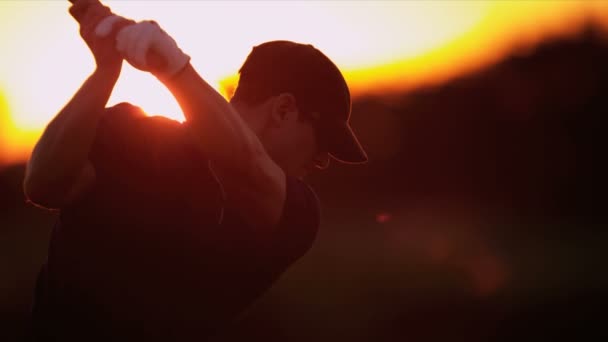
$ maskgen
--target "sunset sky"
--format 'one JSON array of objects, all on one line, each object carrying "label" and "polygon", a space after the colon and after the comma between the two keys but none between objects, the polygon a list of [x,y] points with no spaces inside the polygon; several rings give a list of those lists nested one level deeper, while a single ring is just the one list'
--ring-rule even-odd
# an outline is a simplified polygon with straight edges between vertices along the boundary
[{"label": "sunset sky", "polygon": [[[267,40],[282,39],[311,43],[327,54],[343,70],[354,95],[392,91],[404,91],[413,87],[440,82],[487,65],[511,53],[523,54],[540,41],[552,37],[575,34],[589,18],[608,28],[608,1],[311,1],[224,1],[123,1],[104,1],[118,14],[138,20],[154,19],[176,40],[182,49],[192,57],[192,65],[217,89],[224,94],[224,85],[234,82],[236,72],[253,46]],[[24,161],[44,127],[69,99],[94,68],[93,59],[78,34],[77,25],[68,13],[69,1],[1,0],[0,6],[0,164]],[[126,65],[109,105],[127,100],[142,107],[149,113],[165,115],[179,120],[183,119],[175,101],[156,79]]]}]

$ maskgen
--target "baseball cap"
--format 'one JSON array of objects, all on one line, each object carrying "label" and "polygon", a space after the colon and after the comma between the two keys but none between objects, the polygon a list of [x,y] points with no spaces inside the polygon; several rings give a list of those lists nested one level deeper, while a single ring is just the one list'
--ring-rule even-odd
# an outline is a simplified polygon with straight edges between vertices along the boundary
[{"label": "baseball cap", "polygon": [[271,96],[286,92],[293,94],[299,109],[313,119],[318,140],[333,159],[346,163],[365,163],[368,159],[367,155],[356,136],[349,123],[351,108],[350,92],[342,74],[334,63],[324,54],[312,45],[282,40],[276,40],[257,45],[251,51],[240,70],[239,82],[233,98],[247,97],[251,100],[263,100]]}]

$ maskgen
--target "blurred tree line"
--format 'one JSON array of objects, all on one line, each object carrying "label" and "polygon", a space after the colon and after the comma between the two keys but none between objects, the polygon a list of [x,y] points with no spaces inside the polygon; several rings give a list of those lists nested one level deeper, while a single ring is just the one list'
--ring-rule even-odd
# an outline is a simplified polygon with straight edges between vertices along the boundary
[{"label": "blurred tree line", "polygon": [[[592,331],[599,331],[606,316],[596,311],[603,306],[608,284],[603,262],[607,256],[606,245],[607,201],[601,197],[607,191],[605,154],[608,87],[608,37],[591,26],[577,37],[546,42],[526,54],[514,54],[495,65],[443,84],[400,94],[359,98],[353,104],[352,124],[371,158],[368,164],[356,167],[337,165],[310,179],[323,204],[322,230],[314,248],[219,341],[248,339],[273,341],[376,340],[520,340],[556,338],[570,332],[575,338]],[[15,340],[26,323],[35,276],[45,257],[47,240],[55,215],[25,204],[21,190],[24,165],[15,165],[0,171],[0,340]]]}]

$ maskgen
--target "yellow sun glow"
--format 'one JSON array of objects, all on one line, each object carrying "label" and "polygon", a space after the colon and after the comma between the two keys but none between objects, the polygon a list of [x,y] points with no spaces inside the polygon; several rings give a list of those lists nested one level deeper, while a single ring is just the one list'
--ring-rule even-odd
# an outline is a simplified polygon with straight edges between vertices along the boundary
[{"label": "yellow sun glow", "polygon": [[[355,96],[365,93],[378,93],[439,82],[467,71],[481,67],[509,53],[515,46],[522,51],[547,36],[569,34],[580,28],[585,18],[594,17],[605,25],[608,21],[608,2],[593,1],[267,1],[103,1],[117,13],[137,20],[155,19],[192,58],[192,63],[205,79],[220,91],[233,86],[236,73],[252,46],[268,40],[283,39],[312,43],[333,59],[344,72]],[[68,14],[69,1],[24,1],[2,0],[0,4],[0,47],[0,162],[23,160],[44,127],[70,98],[94,67],[93,60],[86,46],[80,39],[76,23]],[[160,114],[179,120],[184,119],[176,102],[155,78],[126,65],[109,104],[128,101],[138,105],[151,114]]]}]

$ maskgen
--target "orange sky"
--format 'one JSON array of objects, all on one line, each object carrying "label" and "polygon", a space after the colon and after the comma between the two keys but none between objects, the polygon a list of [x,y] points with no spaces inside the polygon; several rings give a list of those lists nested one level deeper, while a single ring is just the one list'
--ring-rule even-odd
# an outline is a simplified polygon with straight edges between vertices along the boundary
[{"label": "orange sky", "polygon": [[[314,44],[334,60],[343,71],[355,96],[365,93],[383,93],[390,90],[403,91],[413,87],[440,82],[491,63],[514,51],[522,53],[543,39],[576,33],[588,17],[608,28],[608,1],[359,1],[264,1],[156,1],[105,1],[115,12],[138,20],[153,19],[159,22],[192,58],[192,63],[210,83],[223,92],[222,85],[229,84],[252,46],[268,40],[287,39]],[[2,0],[0,4],[0,45],[4,49],[0,55],[0,164],[24,161],[47,122],[58,112],[93,69],[93,60],[78,35],[76,24],[67,12],[68,1],[22,1]],[[181,121],[182,116],[176,103],[153,77],[126,67],[109,104],[126,101],[140,105],[150,114],[163,114]]]}]

